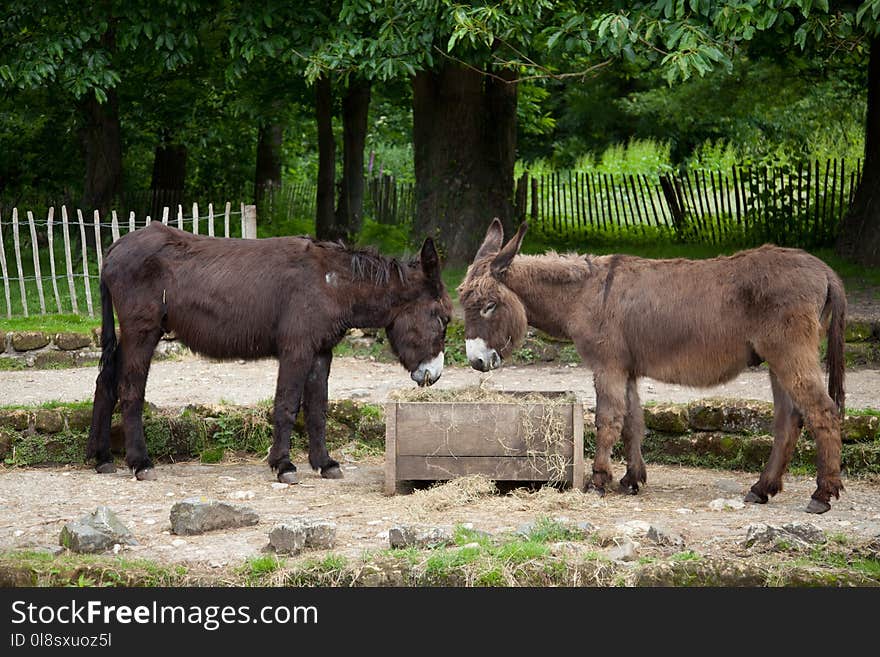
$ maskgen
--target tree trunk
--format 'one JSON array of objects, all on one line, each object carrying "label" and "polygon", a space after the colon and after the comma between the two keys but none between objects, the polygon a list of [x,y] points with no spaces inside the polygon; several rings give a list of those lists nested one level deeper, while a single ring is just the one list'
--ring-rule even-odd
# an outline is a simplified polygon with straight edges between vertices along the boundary
[{"label": "tree trunk", "polygon": [[97,209],[103,213],[109,210],[112,202],[120,198],[123,190],[122,181],[122,150],[119,118],[118,97],[116,89],[108,89],[106,103],[100,103],[92,93],[82,103],[84,122],[81,134],[86,168],[82,204],[84,212]]},{"label": "tree trunk", "polygon": [[838,253],[863,265],[874,267],[880,266],[880,38],[876,37],[871,39],[868,76],[867,112],[865,134],[865,154],[861,180],[855,194],[852,208],[843,219],[836,247]]},{"label": "tree trunk", "polygon": [[321,76],[315,83],[315,105],[317,125],[319,162],[318,167],[316,205],[316,236],[320,239],[336,239],[338,235],[335,225],[334,206],[335,167],[336,149],[332,123],[333,113],[333,100],[331,82],[327,77]]},{"label": "tree trunk", "polygon": [[164,137],[162,143],[156,147],[150,188],[151,192],[151,205],[150,210],[151,218],[161,219],[163,207],[175,208],[182,201],[186,175],[187,151],[185,146],[168,143]]},{"label": "tree trunk", "polygon": [[429,235],[439,240],[447,262],[456,266],[467,264],[471,261],[490,221],[496,216],[502,219],[509,233],[513,226],[513,174],[516,138],[516,84],[492,78],[472,69],[448,64],[438,72],[420,72],[413,78],[413,133],[417,204],[414,237],[420,239]]},{"label": "tree trunk", "polygon": [[368,81],[352,79],[342,101],[343,140],[343,171],[338,203],[336,211],[336,229],[347,239],[351,239],[361,230],[363,219],[364,185],[364,152],[367,130],[368,114],[371,92],[371,87]]},{"label": "tree trunk", "polygon": [[272,121],[260,124],[258,136],[254,192],[256,204],[259,204],[265,192],[280,188],[282,181],[281,175],[282,169],[282,159],[281,154],[284,129],[280,123]]}]

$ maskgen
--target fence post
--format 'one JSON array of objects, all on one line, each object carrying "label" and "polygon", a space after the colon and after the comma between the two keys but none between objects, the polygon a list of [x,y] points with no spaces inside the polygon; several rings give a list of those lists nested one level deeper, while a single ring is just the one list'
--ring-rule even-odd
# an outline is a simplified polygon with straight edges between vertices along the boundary
[{"label": "fence post", "polygon": [[[50,269],[54,296],[58,313],[60,314],[63,312],[60,300],[60,296],[57,282],[55,261],[53,228],[54,216],[54,206],[49,208],[47,223],[48,246],[50,262]],[[0,255],[2,255],[2,248],[0,248]]]},{"label": "fence post", "polygon": [[10,285],[8,274],[5,252],[5,245],[2,236],[2,217],[0,217],[0,269],[2,269],[5,299],[7,312],[7,317],[11,319],[11,308]]},{"label": "fence post", "polygon": [[257,239],[257,210],[256,205],[244,205],[242,220],[242,237],[246,239]]},{"label": "fence post", "polygon": [[20,293],[24,316],[29,317],[24,278],[23,273],[19,234],[19,227],[18,212],[17,208],[13,208],[12,221],[14,246],[19,285]]},{"label": "fence post", "polygon": [[39,302],[40,303],[41,315],[46,315],[46,310],[44,292],[40,265],[39,246],[32,211],[28,210],[27,213],[31,238],[31,247],[34,266],[34,270],[37,286]]}]

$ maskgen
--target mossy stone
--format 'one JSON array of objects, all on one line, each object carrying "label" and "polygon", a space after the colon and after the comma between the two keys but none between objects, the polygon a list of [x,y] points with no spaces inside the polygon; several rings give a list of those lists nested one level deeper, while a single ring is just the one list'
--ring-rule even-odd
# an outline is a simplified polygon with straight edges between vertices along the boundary
[{"label": "mossy stone", "polygon": [[48,345],[50,341],[50,337],[42,332],[34,331],[21,331],[12,333],[12,347],[17,351],[29,351],[42,348]]}]

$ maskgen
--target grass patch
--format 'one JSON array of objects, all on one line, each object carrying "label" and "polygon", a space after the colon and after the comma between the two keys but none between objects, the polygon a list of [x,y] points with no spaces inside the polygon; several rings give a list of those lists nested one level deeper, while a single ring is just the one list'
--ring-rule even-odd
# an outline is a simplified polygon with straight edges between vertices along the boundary
[{"label": "grass patch", "polygon": [[100,326],[100,319],[89,317],[85,315],[62,314],[60,315],[52,315],[6,318],[0,319],[0,332],[13,332],[36,331],[46,333],[70,333],[89,334],[96,328]]}]

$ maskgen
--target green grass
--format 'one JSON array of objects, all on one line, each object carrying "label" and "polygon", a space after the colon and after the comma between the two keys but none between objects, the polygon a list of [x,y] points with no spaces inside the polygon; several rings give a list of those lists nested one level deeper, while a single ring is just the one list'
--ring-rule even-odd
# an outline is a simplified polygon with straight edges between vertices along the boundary
[{"label": "green grass", "polygon": [[39,331],[45,333],[62,333],[67,332],[71,333],[88,334],[94,329],[100,326],[100,320],[96,318],[91,318],[86,315],[60,314],[53,315],[22,317],[4,318],[0,319],[0,332]]}]

